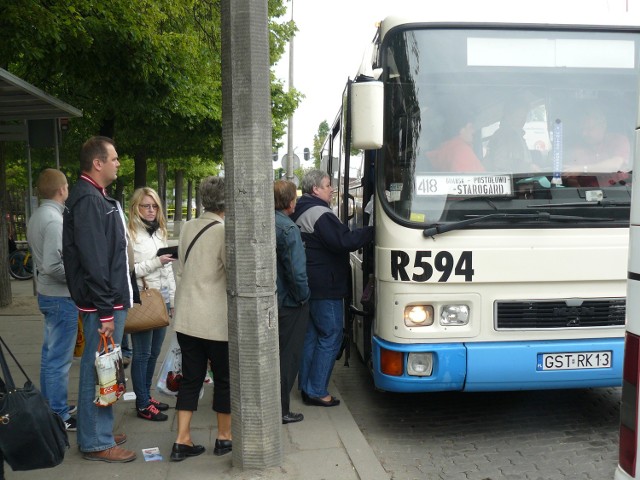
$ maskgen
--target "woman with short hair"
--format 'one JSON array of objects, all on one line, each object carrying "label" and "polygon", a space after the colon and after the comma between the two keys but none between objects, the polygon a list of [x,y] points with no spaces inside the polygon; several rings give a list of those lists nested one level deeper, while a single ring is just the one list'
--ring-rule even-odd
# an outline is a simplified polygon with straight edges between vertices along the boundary
[{"label": "woman with short hair", "polygon": [[174,263],[177,284],[175,328],[182,355],[182,376],[176,406],[178,422],[177,435],[170,457],[172,461],[183,461],[186,457],[201,455],[206,447],[193,443],[190,432],[191,419],[198,404],[199,395],[210,361],[214,383],[213,409],[217,414],[217,433],[214,449],[214,455],[222,455],[232,451],[231,429],[231,407],[229,377],[226,264],[224,221],[224,179],[211,176],[201,181],[200,192],[204,211],[201,216],[186,222],[181,231],[179,243],[179,259]]}]

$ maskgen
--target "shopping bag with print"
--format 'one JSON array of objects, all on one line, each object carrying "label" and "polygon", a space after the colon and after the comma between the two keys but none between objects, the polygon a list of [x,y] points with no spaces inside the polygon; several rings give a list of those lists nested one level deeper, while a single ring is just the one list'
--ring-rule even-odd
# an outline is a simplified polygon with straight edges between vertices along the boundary
[{"label": "shopping bag with print", "polygon": [[113,404],[123,395],[126,390],[126,380],[124,370],[121,347],[115,344],[112,337],[107,337],[102,333],[96,353],[95,367],[96,371],[96,390],[94,403],[99,406],[108,406]]}]

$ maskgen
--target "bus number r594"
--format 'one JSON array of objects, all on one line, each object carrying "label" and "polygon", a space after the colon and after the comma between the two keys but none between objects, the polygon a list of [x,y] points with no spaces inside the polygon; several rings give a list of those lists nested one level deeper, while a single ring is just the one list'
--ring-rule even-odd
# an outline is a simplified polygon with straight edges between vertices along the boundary
[{"label": "bus number r594", "polygon": [[447,251],[439,251],[432,260],[432,251],[416,251],[412,267],[409,267],[411,260],[409,253],[399,250],[391,250],[391,274],[394,280],[421,282],[426,282],[430,280],[434,274],[434,269],[441,274],[437,281],[440,282],[447,282],[451,275],[464,276],[465,282],[471,282],[474,274],[472,255],[472,251],[462,251],[456,262],[453,254]]}]

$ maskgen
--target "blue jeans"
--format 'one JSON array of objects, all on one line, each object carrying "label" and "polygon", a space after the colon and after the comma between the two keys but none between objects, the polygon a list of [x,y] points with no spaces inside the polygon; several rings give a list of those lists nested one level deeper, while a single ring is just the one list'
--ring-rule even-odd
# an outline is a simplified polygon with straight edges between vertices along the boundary
[{"label": "blue jeans", "polygon": [[166,327],[131,334],[133,353],[131,368],[131,375],[133,383],[133,388],[136,395],[136,407],[139,409],[145,409],[150,403],[150,389],[153,378],[157,360],[160,354],[162,346],[166,333]]},{"label": "blue jeans", "polygon": [[123,334],[123,336],[121,344],[122,353],[124,358],[131,358],[132,356],[132,349],[130,345],[129,344],[129,334]]},{"label": "blue jeans", "polygon": [[[114,413],[112,406],[100,407],[94,404],[96,380],[95,363],[95,354],[97,350],[100,337],[98,330],[102,326],[97,313],[82,313],[85,345],[80,367],[77,425],[77,435],[79,447],[82,452],[92,452],[105,450],[116,445],[113,436]],[[127,309],[114,311],[114,328],[113,339],[116,344],[120,344],[123,334]]]},{"label": "blue jeans", "polygon": [[311,397],[321,398],[328,395],[328,384],[342,340],[344,309],[342,299],[327,299],[315,300],[311,299],[309,303],[310,311],[310,317],[304,343],[302,360],[299,375],[299,388]]},{"label": "blue jeans", "polygon": [[78,322],[78,311],[75,304],[71,298],[50,296],[38,294],[38,306],[44,317],[44,331],[41,358],[40,386],[42,394],[49,402],[51,409],[64,420],[68,420],[70,416],[68,412],[68,387],[69,371],[72,363],[77,334]]}]

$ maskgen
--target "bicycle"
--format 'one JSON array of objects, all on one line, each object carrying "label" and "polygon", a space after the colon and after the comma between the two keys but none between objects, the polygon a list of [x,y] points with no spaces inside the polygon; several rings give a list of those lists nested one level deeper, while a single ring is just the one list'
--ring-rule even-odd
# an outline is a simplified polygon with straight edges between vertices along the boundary
[{"label": "bicycle", "polygon": [[31,253],[29,250],[14,250],[9,256],[9,272],[12,277],[17,280],[27,280],[33,278],[33,261]]}]

